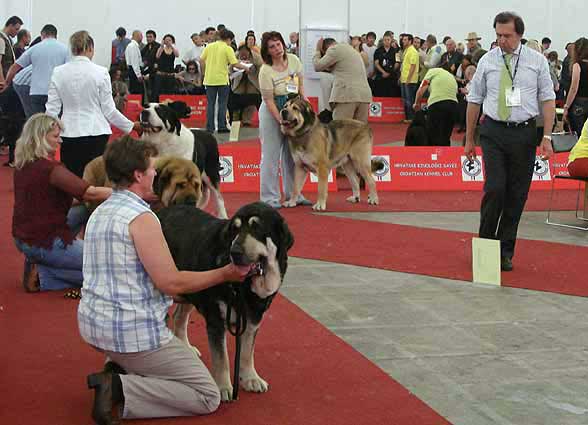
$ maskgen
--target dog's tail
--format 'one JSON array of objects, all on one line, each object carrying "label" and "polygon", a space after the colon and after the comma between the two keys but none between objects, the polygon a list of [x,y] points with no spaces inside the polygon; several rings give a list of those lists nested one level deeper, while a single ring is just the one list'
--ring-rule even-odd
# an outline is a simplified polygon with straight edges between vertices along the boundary
[{"label": "dog's tail", "polygon": [[371,160],[371,169],[372,173],[382,170],[385,168],[385,164],[383,160],[377,157]]}]

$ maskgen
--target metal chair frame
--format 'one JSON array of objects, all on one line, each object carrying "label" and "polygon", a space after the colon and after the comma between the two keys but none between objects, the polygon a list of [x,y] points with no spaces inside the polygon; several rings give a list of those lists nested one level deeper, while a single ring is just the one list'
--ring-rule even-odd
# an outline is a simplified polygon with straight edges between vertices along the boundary
[{"label": "metal chair frame", "polygon": [[[555,184],[556,180],[569,180],[578,181],[577,200],[576,198],[575,219],[588,222],[588,217],[579,214],[580,208],[580,196],[582,192],[582,186],[585,190],[588,183],[588,178],[567,176],[556,176],[552,174],[552,181],[549,206],[548,212],[546,220],[546,224],[556,226],[568,228],[585,231],[588,231],[588,226],[583,226],[575,225],[552,221],[551,218],[555,188]],[[565,152],[569,152],[573,146],[569,146],[564,149],[559,149],[554,142],[553,147],[555,153]],[[554,136],[562,135],[567,133],[553,133]],[[581,185],[583,181],[584,185]]]}]

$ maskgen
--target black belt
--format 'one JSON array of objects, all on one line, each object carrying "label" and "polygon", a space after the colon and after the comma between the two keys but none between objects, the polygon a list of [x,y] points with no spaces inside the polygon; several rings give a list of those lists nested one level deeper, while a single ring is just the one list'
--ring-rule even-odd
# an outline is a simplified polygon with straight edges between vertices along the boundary
[{"label": "black belt", "polygon": [[491,122],[504,127],[511,128],[526,128],[530,126],[532,126],[536,124],[536,119],[532,118],[522,122],[499,121],[493,119],[487,116],[486,115],[486,119],[487,119]]}]

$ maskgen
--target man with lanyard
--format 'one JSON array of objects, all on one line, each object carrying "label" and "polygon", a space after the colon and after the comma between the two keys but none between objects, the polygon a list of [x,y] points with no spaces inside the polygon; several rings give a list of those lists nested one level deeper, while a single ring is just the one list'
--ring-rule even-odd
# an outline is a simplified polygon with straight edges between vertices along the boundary
[{"label": "man with lanyard", "polygon": [[522,45],[521,41],[524,31],[524,24],[521,17],[511,12],[502,12],[495,17],[494,26],[499,46],[482,57],[470,86],[468,100],[465,154],[472,161],[475,157],[474,132],[482,103],[485,117],[480,129],[480,139],[486,178],[482,203],[479,233],[480,238],[497,239],[501,241],[501,267],[503,271],[511,271],[518,226],[528,194],[536,158],[536,117],[542,113],[545,122],[544,135],[539,147],[542,158],[547,159],[553,155],[551,140],[551,124],[554,120],[555,110],[555,96],[546,59],[539,53]]}]

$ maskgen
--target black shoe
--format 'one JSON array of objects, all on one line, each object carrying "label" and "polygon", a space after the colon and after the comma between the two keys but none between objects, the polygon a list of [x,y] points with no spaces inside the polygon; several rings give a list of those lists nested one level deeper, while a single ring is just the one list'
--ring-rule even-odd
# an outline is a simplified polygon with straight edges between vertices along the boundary
[{"label": "black shoe", "polygon": [[513,270],[513,268],[512,259],[508,257],[502,257],[501,260],[501,270],[504,271],[508,272]]},{"label": "black shoe", "polygon": [[120,425],[120,414],[124,400],[122,393],[122,385],[119,376],[110,372],[102,372],[87,376],[88,389],[95,389],[94,402],[92,412],[92,417],[97,425]]},{"label": "black shoe", "polygon": [[223,129],[219,129],[218,131],[219,135],[221,133],[230,133],[230,129],[225,128]]}]

